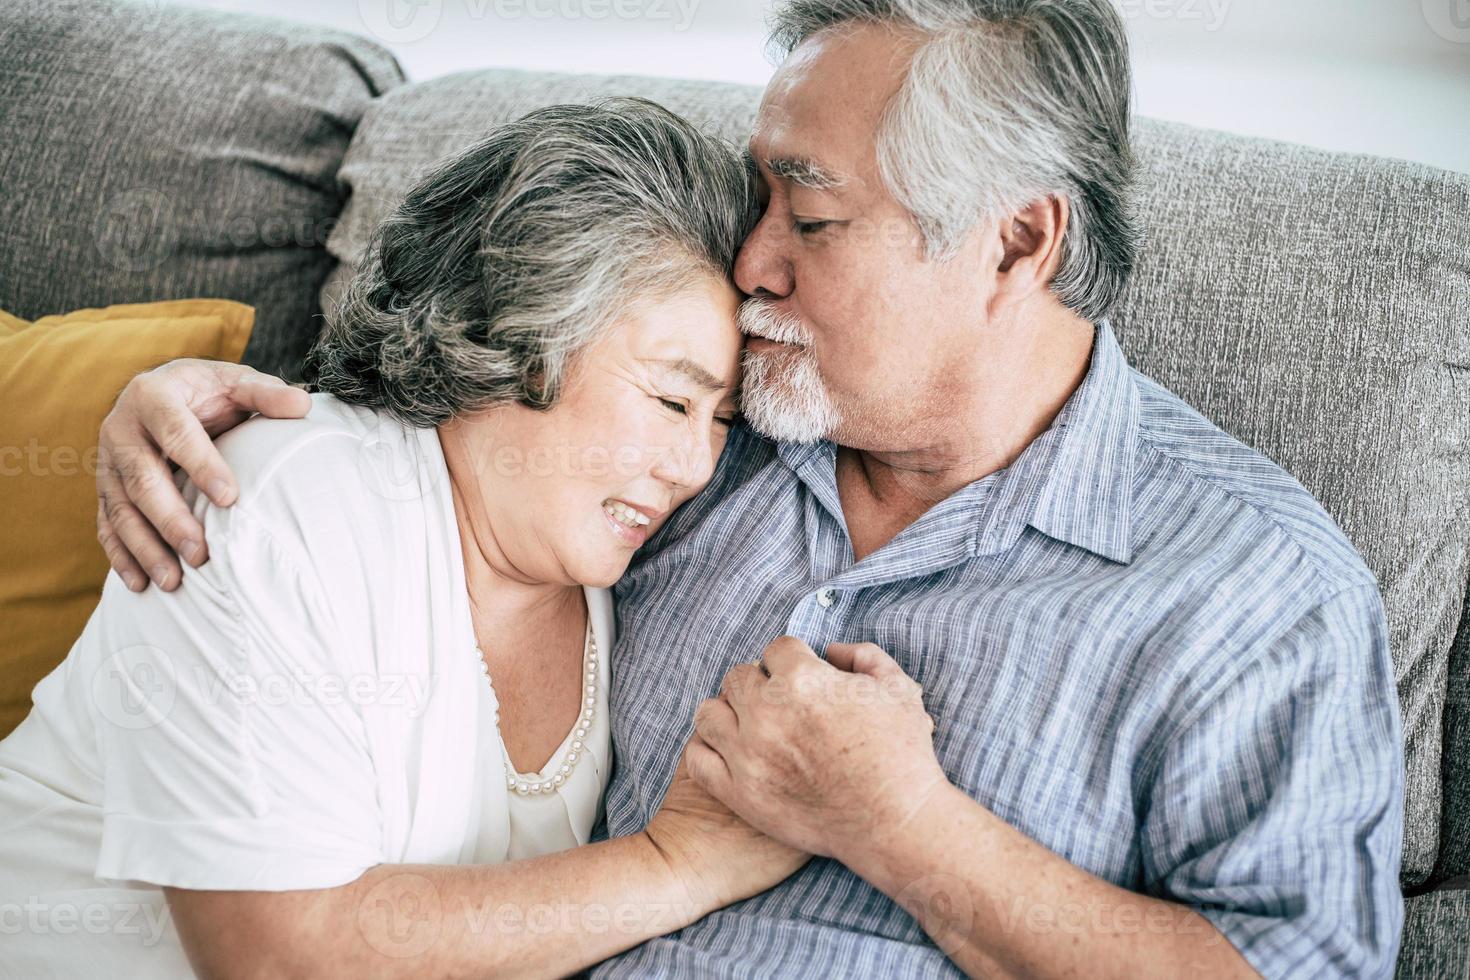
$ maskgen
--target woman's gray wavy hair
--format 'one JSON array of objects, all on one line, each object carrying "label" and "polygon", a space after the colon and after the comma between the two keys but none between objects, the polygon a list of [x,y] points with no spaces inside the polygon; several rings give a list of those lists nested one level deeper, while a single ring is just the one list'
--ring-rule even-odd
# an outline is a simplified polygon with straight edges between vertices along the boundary
[{"label": "woman's gray wavy hair", "polygon": [[433,427],[467,411],[512,402],[543,410],[556,403],[576,354],[596,341],[629,304],[670,295],[704,276],[728,278],[737,250],[759,215],[753,173],[745,155],[647,99],[620,98],[589,105],[558,105],[538,110],[497,129],[423,178],[375,232],[365,261],[348,285],[306,361],[305,375],[314,388],[351,403],[382,409],[412,427]]},{"label": "woman's gray wavy hair", "polygon": [[920,43],[901,86],[885,111],[878,137],[878,159],[884,183],[919,225],[931,257],[947,258],[979,220],[1010,214],[1046,196],[1063,195],[1071,206],[1061,263],[1050,288],[1062,303],[1091,322],[1104,317],[1117,302],[1133,269],[1141,238],[1132,193],[1136,165],[1130,146],[1131,75],[1125,27],[1111,0],[779,0],[772,16],[771,46],[780,57],[820,32],[850,24],[884,24],[919,35]]}]

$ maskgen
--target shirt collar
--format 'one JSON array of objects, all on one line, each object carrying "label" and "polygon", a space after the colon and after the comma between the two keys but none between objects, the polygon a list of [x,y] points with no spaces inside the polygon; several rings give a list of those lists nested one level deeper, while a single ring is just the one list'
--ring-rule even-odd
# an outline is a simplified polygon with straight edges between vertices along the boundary
[{"label": "shirt collar", "polygon": [[1131,520],[1132,489],[1139,419],[1139,395],[1132,370],[1116,340],[1108,320],[1097,323],[1089,370],[1048,431],[1057,433],[1057,447],[1028,523],[1038,531],[1125,565],[1132,559]]},{"label": "shirt collar", "polygon": [[[1013,546],[1026,524],[1045,534],[1125,565],[1132,559],[1131,512],[1133,470],[1139,411],[1138,391],[1131,371],[1106,318],[1097,323],[1088,371],[1050,427],[1036,439],[1006,468],[990,475],[956,493],[969,499],[975,509],[970,555],[996,554]],[[777,443],[777,454],[784,464],[807,483],[840,520],[840,508],[831,474],[837,447],[829,439],[811,444]]]}]

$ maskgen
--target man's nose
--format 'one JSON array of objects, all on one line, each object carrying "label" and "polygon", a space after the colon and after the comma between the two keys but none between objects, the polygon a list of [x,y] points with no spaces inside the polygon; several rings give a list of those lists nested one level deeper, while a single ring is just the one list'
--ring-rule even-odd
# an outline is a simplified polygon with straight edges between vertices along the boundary
[{"label": "man's nose", "polygon": [[794,284],[789,255],[789,238],[783,231],[771,208],[767,209],[756,226],[745,240],[737,256],[735,267],[735,282],[746,295],[768,298],[780,298],[790,295]]}]

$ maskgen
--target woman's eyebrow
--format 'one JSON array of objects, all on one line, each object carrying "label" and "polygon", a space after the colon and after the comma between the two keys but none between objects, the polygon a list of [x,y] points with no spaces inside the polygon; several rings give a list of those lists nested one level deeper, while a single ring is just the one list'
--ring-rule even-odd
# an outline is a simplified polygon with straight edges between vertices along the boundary
[{"label": "woman's eyebrow", "polygon": [[659,366],[669,371],[683,375],[706,391],[715,392],[726,391],[728,386],[711,372],[701,365],[688,358],[663,359],[643,358],[644,362]]}]

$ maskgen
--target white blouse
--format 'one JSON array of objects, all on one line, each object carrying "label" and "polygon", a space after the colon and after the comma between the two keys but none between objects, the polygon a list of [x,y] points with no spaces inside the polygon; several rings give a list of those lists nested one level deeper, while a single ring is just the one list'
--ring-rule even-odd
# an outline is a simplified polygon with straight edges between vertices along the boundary
[{"label": "white blouse", "polygon": [[[476,797],[480,804],[476,827],[466,835],[477,843],[466,863],[494,863],[543,855],[588,843],[591,830],[598,819],[609,772],[608,766],[597,761],[610,758],[610,730],[606,702],[609,674],[602,638],[611,638],[611,607],[606,590],[587,590],[590,619],[597,659],[594,669],[597,689],[587,731],[578,738],[581,714],[541,770],[530,774],[515,771],[497,727],[498,707],[493,685],[487,677],[482,685],[479,715],[482,744],[500,743],[503,771],[487,766],[476,770]],[[507,773],[520,777],[516,782],[552,786],[545,793],[510,791],[507,779],[506,807],[483,805],[497,796],[487,784]],[[570,770],[558,786],[554,782],[563,765]],[[568,764],[569,752],[577,751],[578,759]]]},{"label": "white blouse", "polygon": [[[160,888],[279,890],[336,887],[383,863],[493,863],[585,844],[598,818],[611,763],[607,716],[608,658],[615,637],[609,592],[585,590],[598,656],[593,710],[580,759],[560,786],[524,796],[510,789],[493,688],[478,662],[448,473],[436,430],[408,428],[378,413],[314,394],[311,414],[303,420],[250,420],[217,442],[241,485],[237,504],[221,510],[185,483],[186,499],[205,526],[211,561],[187,572],[178,591],[134,594],[110,574],[99,605],[64,662],[35,688],[33,712],[0,746],[0,974],[31,977],[191,977]],[[554,780],[572,733],[540,776]]]}]

